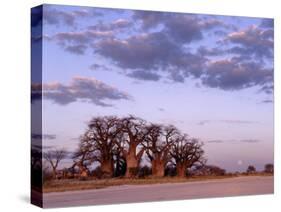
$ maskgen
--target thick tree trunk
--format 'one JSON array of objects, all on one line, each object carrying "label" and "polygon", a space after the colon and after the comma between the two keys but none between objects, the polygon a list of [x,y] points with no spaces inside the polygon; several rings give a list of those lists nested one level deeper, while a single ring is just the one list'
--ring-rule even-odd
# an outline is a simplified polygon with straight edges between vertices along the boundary
[{"label": "thick tree trunk", "polygon": [[106,160],[102,162],[101,165],[101,169],[103,173],[104,177],[112,177],[113,175],[113,164],[111,160]]},{"label": "thick tree trunk", "polygon": [[57,175],[56,168],[53,168],[52,171],[52,175],[53,179],[57,179]]},{"label": "thick tree trunk", "polygon": [[180,177],[185,177],[186,175],[186,167],[185,166],[181,164],[177,164],[176,169],[177,167],[177,176]]},{"label": "thick tree trunk", "polygon": [[138,167],[138,160],[136,154],[136,147],[133,146],[129,148],[129,151],[126,157],[126,161],[127,165],[126,174],[125,176],[129,178],[134,177],[137,175]]},{"label": "thick tree trunk", "polygon": [[152,175],[155,177],[163,177],[164,175],[164,162],[162,160],[158,159],[154,159],[152,162]]},{"label": "thick tree trunk", "polygon": [[127,158],[127,164],[126,177],[130,177],[128,178],[135,177],[137,175],[138,167],[138,161],[136,157],[137,156],[132,155],[128,155]]}]

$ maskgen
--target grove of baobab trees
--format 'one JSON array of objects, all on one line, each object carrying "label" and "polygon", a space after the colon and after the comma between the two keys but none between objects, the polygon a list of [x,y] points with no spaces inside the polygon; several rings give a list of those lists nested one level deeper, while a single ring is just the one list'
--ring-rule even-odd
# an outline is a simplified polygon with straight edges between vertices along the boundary
[{"label": "grove of baobab trees", "polygon": [[79,163],[79,169],[86,170],[94,163],[98,163],[100,167],[103,177],[111,177],[116,176],[135,177],[140,167],[141,160],[146,157],[151,164],[152,175],[158,177],[164,176],[164,171],[167,165],[176,167],[177,175],[181,177],[185,176],[187,169],[198,164],[202,164],[206,161],[203,157],[204,152],[202,148],[202,144],[196,138],[190,138],[187,134],[183,134],[175,127],[171,125],[167,126],[149,123],[137,117],[131,116],[120,118],[113,116],[93,117],[88,124],[87,130],[81,137],[78,148],[73,156],[74,162],[74,166]]}]

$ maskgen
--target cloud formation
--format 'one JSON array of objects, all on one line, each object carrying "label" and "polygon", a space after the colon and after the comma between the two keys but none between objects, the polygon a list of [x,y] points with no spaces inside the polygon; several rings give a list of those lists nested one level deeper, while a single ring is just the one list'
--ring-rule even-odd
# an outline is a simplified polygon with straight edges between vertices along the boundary
[{"label": "cloud formation", "polygon": [[53,8],[50,6],[44,6],[44,13],[43,20],[44,20],[46,24],[55,25],[63,24],[69,26],[74,26],[76,23],[77,19],[81,18],[90,17],[95,17],[102,16],[102,13],[89,9],[84,9],[69,11],[60,10],[55,8]]},{"label": "cloud formation", "polygon": [[[152,72],[163,71],[172,76],[177,69],[177,74],[184,77],[191,76],[200,76],[203,70],[203,67],[205,63],[205,58],[187,51],[177,43],[171,40],[166,34],[159,32],[153,32],[155,33],[142,34],[129,37],[126,39],[120,39],[112,38],[100,40],[97,44],[96,48],[96,52],[106,58],[110,59],[118,66],[122,68],[135,71],[136,70],[145,70],[146,72]],[[131,74],[129,76],[135,76],[139,77],[139,75]],[[145,80],[153,80],[150,78],[142,78]],[[176,80],[175,76],[170,78]],[[155,80],[158,80],[158,77],[154,77]]]},{"label": "cloud formation", "polygon": [[273,71],[274,70],[262,67],[260,63],[254,62],[242,62],[235,60],[235,58],[230,59],[226,59],[213,61],[208,62],[206,73],[202,78],[202,83],[209,87],[216,88],[220,88],[224,90],[234,90],[252,87],[255,86],[267,86],[273,84]]},{"label": "cloud formation", "polygon": [[54,41],[62,47],[68,52],[76,54],[81,55],[85,54],[86,50],[96,41],[103,38],[111,37],[114,35],[113,31],[108,31],[88,30],[84,30],[86,31],[74,32],[62,32],[58,33],[53,36],[48,38],[49,41]]},{"label": "cloud formation", "polygon": [[162,32],[170,36],[174,41],[182,43],[189,43],[193,41],[197,41],[203,38],[204,31],[219,27],[224,26],[223,22],[220,21],[214,18],[210,18],[206,19],[201,18],[197,15],[191,14],[186,14],[162,12],[140,11],[134,11],[133,19],[141,22],[141,26],[143,30],[145,30],[157,27],[161,25],[163,28]]},{"label": "cloud formation", "polygon": [[[117,19],[97,21],[81,30],[61,32],[54,35],[49,39],[60,45],[64,50],[74,54],[81,55],[91,52],[102,57],[109,63],[112,71],[117,71],[131,78],[146,81],[159,81],[164,78],[172,82],[184,83],[187,78],[196,79],[202,86],[220,89],[227,91],[232,91],[255,87],[260,91],[266,94],[272,94],[273,90],[273,19],[261,19],[259,24],[247,26],[243,28],[227,22],[215,16],[160,12],[142,11],[130,11],[132,15],[122,16],[122,13]],[[75,13],[76,16],[82,16],[84,13]],[[64,15],[60,14],[62,20],[66,19]],[[104,12],[112,12],[105,9]]]},{"label": "cloud formation", "polygon": [[132,22],[126,19],[124,19],[120,18],[120,19],[115,20],[109,23],[99,22],[98,24],[87,27],[91,30],[108,31],[118,31],[124,29],[125,29],[132,26],[133,24]]},{"label": "cloud formation", "polygon": [[[77,76],[73,78],[69,85],[65,85],[61,83],[47,83],[43,84],[42,88],[42,92],[43,98],[50,100],[57,104],[64,105],[75,102],[80,101],[91,103],[99,106],[108,107],[113,105],[105,101],[122,100],[128,100],[133,99],[127,93],[120,91],[116,88],[115,88],[93,78],[90,78]],[[40,89],[41,87],[37,85],[33,85],[32,93],[36,94],[37,93],[34,97],[38,99],[41,92]]]},{"label": "cloud formation", "polygon": [[235,44],[235,46],[229,49],[229,52],[234,54],[243,55],[248,55],[258,58],[256,59],[271,58],[273,57],[273,39],[274,33],[273,29],[263,29],[258,27],[254,25],[255,26],[250,26],[244,30],[233,32],[227,35],[227,36],[224,41],[233,44]]},{"label": "cloud formation", "polygon": [[150,72],[151,71],[139,70],[135,70],[137,71],[130,72],[130,73],[126,75],[135,79],[142,80],[153,81],[157,81],[162,77],[156,73]]}]

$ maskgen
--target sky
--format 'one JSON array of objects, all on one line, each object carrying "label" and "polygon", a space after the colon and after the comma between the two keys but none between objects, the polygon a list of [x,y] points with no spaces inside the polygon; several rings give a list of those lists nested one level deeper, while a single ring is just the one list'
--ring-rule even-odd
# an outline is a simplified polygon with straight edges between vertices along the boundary
[{"label": "sky", "polygon": [[[226,16],[112,9],[49,5],[43,5],[42,57],[43,111],[43,144],[45,149],[63,148],[71,152],[76,149],[79,139],[87,127],[87,123],[93,116],[114,115],[121,117],[131,114],[154,123],[173,124],[183,132],[204,142],[205,156],[208,164],[217,165],[229,171],[245,171],[248,165],[253,165],[259,170],[263,170],[264,164],[273,162],[274,130],[273,121],[273,58],[273,19]],[[32,22],[32,29],[38,27],[41,20]],[[35,99],[31,102],[34,108],[39,101]],[[31,41],[36,43],[36,37]]]}]

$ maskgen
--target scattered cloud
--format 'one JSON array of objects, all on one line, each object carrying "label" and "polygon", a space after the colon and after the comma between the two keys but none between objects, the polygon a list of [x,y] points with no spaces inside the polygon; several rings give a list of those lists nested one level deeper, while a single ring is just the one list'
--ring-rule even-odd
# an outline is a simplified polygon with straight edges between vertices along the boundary
[{"label": "scattered cloud", "polygon": [[99,106],[107,107],[113,105],[105,102],[105,101],[122,100],[130,100],[133,98],[128,94],[117,89],[93,78],[90,78],[77,76],[73,78],[69,85],[65,85],[61,83],[47,83],[43,84],[43,89],[44,90],[40,91],[41,87],[42,86],[34,85],[31,93],[38,94],[33,96],[38,99],[40,96],[41,92],[43,92],[43,97],[47,99],[51,100],[55,103],[62,105],[65,105],[70,103],[79,101],[83,101],[95,104]]},{"label": "scattered cloud", "polygon": [[158,12],[144,11],[134,11],[133,18],[141,22],[142,29],[145,30],[158,27],[160,24],[163,28],[163,32],[168,34],[174,41],[182,43],[189,43],[193,41],[197,41],[202,39],[204,31],[212,29],[218,27],[224,26],[223,22],[214,18],[210,17],[206,19],[201,18],[197,15],[191,14],[169,13]]},{"label": "scattered cloud", "polygon": [[125,29],[132,26],[134,24],[129,20],[120,18],[120,19],[115,20],[109,23],[99,22],[100,23],[87,27],[92,30],[107,31],[118,31],[124,29]]},{"label": "scattered cloud", "polygon": [[131,72],[126,75],[135,79],[143,80],[152,81],[158,81],[160,79],[160,75],[157,74],[149,71],[142,70],[138,70]]},{"label": "scattered cloud", "polygon": [[260,25],[259,26],[263,28],[272,28],[273,30],[274,26],[274,19],[267,18],[263,18],[261,21]]},{"label": "scattered cloud", "polygon": [[263,29],[254,25],[240,31],[236,31],[228,34],[224,41],[229,43],[235,45],[235,46],[229,49],[229,52],[234,54],[245,55],[250,55],[255,57],[258,59],[269,58],[273,58],[273,39],[274,33],[273,29]]},{"label": "scattered cloud", "polygon": [[60,44],[67,44],[65,43],[72,44],[89,44],[93,39],[110,37],[114,36],[112,31],[107,31],[89,30],[84,30],[86,31],[74,32],[63,32],[55,34],[51,39],[55,40],[56,41]]},{"label": "scattered cloud", "polygon": [[89,9],[84,9],[69,11],[60,10],[55,8],[49,7],[44,7],[44,9],[43,20],[44,20],[46,24],[55,25],[64,24],[62,25],[73,26],[76,24],[77,19],[81,18],[90,17],[95,17],[102,16],[102,14],[100,12]]},{"label": "scattered cloud", "polygon": [[260,91],[265,93],[268,94],[272,94],[274,89],[273,80],[272,81],[272,82],[268,84],[263,85],[260,90]]},{"label": "scattered cloud", "polygon": [[79,55],[83,55],[85,52],[87,48],[87,46],[85,45],[79,44],[81,45],[74,45],[66,46],[65,49],[66,51]]},{"label": "scattered cloud", "polygon": [[225,50],[222,49],[217,47],[212,48],[208,48],[204,46],[200,46],[197,50],[198,54],[200,54],[200,55],[205,57],[206,56],[219,56],[225,54]]},{"label": "scattered cloud", "polygon": [[254,62],[240,62],[234,59],[224,59],[220,60],[210,61],[207,66],[206,74],[202,77],[202,84],[214,88],[220,88],[224,90],[237,90],[250,87],[257,86],[263,87],[264,86],[270,86],[273,82],[273,70],[270,68],[264,68],[260,63]]},{"label": "scattered cloud", "polygon": [[98,64],[97,63],[93,64],[89,67],[91,71],[92,70],[95,71],[95,70],[108,71],[110,70],[108,67],[102,64]]},{"label": "scattered cloud", "polygon": [[[142,11],[133,11],[132,17],[120,17],[114,20],[101,20],[79,31],[70,31],[57,33],[48,39],[57,43],[66,51],[74,54],[81,55],[91,52],[102,57],[109,62],[111,66],[116,68],[118,72],[134,79],[146,81],[159,81],[164,78],[177,83],[184,83],[186,78],[193,78],[199,81],[202,86],[232,91],[255,87],[260,91],[271,95],[273,91],[273,19],[264,19],[257,25],[251,25],[243,29],[238,28],[232,24],[228,24],[214,16],[204,16],[188,14]],[[72,24],[74,17],[82,17],[87,15],[85,11],[61,12],[54,10],[62,21]],[[213,45],[207,46],[205,42],[200,43],[207,34],[214,37]],[[90,66],[92,70],[108,70],[98,64]],[[47,15],[50,23],[55,22]]]},{"label": "scattered cloud", "polygon": [[111,37],[115,34],[111,31],[106,31],[88,30],[84,30],[86,31],[74,32],[61,32],[54,35],[48,38],[48,41],[54,41],[59,45],[66,51],[76,54],[81,55],[85,54],[87,48],[92,47],[91,45],[94,45],[94,42],[100,39],[108,37]]},{"label": "scattered cloud", "polygon": [[164,112],[166,110],[163,108],[158,108],[159,111]]},{"label": "scattered cloud", "polygon": [[[159,32],[155,32],[153,33],[136,35],[129,37],[126,39],[120,39],[112,38],[100,40],[97,44],[95,52],[113,61],[113,63],[121,68],[136,71],[137,74],[130,74],[129,77],[135,76],[138,78],[140,73],[139,70],[145,70],[147,72],[165,72],[171,75],[177,70],[177,75],[186,77],[191,75],[194,76],[200,76],[203,70],[203,67],[205,63],[205,58],[184,50],[180,45],[170,39],[166,34]],[[152,79],[143,76],[143,80]],[[158,80],[158,78],[154,75],[154,80]]]}]

